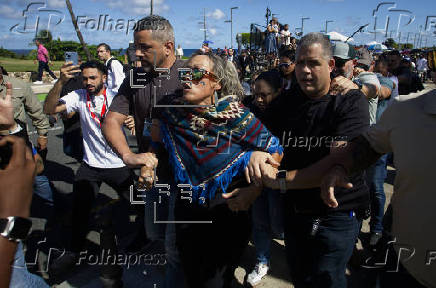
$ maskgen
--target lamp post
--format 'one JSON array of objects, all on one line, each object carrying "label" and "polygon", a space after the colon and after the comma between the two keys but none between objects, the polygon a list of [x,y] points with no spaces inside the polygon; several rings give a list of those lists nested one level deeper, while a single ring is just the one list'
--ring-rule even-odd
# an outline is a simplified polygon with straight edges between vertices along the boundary
[{"label": "lamp post", "polygon": [[231,19],[229,20],[224,21],[227,23],[230,23],[231,25],[231,49],[233,49],[233,20],[232,13],[234,9],[238,9],[240,7],[231,7],[230,10],[231,15]]},{"label": "lamp post", "polygon": [[203,26],[204,27],[201,29],[199,29],[204,31],[204,41],[208,40],[207,39],[207,35],[206,20],[205,8],[204,7],[203,14],[203,21],[198,22],[198,24],[202,24]]},{"label": "lamp post", "polygon": [[302,17],[301,20],[302,20],[301,33],[301,37],[303,37],[304,33],[304,20],[307,20],[311,18],[309,17]]},{"label": "lamp post", "polygon": [[328,32],[328,23],[335,22],[332,20],[326,20],[325,25],[325,31],[326,35]]}]

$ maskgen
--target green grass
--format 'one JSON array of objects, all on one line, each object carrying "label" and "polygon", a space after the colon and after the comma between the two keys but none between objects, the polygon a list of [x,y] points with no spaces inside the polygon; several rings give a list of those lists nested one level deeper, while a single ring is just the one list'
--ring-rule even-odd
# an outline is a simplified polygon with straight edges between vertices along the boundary
[{"label": "green grass", "polygon": [[43,101],[44,101],[47,95],[47,93],[43,93],[41,94],[37,94],[38,100],[42,102]]},{"label": "green grass", "polygon": [[[13,59],[15,58],[0,57],[0,65],[4,67],[8,72],[23,72],[38,71],[38,63],[34,64],[33,60]],[[49,66],[51,70],[56,71],[60,70],[60,67],[63,65],[64,61],[53,61],[53,64]]]}]

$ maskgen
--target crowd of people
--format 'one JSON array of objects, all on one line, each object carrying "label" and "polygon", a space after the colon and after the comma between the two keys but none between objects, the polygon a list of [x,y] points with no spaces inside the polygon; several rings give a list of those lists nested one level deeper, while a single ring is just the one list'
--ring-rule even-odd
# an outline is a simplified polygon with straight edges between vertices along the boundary
[{"label": "crowd of people", "polygon": [[[47,151],[48,116],[64,120],[64,152],[81,163],[73,179],[73,200],[66,243],[55,243],[66,251],[50,263],[49,272],[61,276],[77,266],[90,228],[90,220],[102,182],[109,185],[122,201],[128,202],[131,186],[148,198],[145,205],[136,205],[136,237],[128,248],[120,247],[113,225],[118,206],[109,204],[99,217],[100,248],[108,258],[121,253],[136,253],[151,243],[163,243],[165,248],[165,287],[232,287],[235,271],[250,240],[255,246],[256,260],[245,281],[253,287],[260,283],[271,267],[271,239],[284,239],[289,272],[294,287],[347,287],[346,269],[355,248],[364,220],[370,218],[370,238],[366,246],[375,258],[387,256],[383,266],[376,261],[361,263],[377,269],[371,287],[436,287],[435,245],[436,241],[432,177],[435,170],[436,89],[418,97],[405,96],[419,91],[430,77],[436,82],[436,68],[420,54],[415,71],[409,59],[396,50],[374,55],[365,47],[355,47],[348,43],[332,41],[322,33],[309,33],[296,42],[286,24],[280,32],[277,19],[273,18],[268,26],[264,54],[274,59],[268,70],[254,68],[253,57],[249,50],[242,50],[237,57],[232,49],[212,51],[207,42],[185,62],[180,44],[176,49],[173,28],[167,19],[153,14],[138,21],[131,47],[136,53],[128,56],[134,73],[125,73],[123,65],[111,55],[111,47],[104,42],[97,46],[98,59],[73,65],[70,61],[61,66],[60,75],[41,106],[27,83],[8,76],[4,68],[0,66],[0,161],[0,253],[0,287],[48,287],[41,278],[9,263],[23,259],[22,243],[31,227],[29,208],[34,194],[53,206],[53,188],[44,170]],[[100,268],[100,279],[103,287],[123,287],[123,264],[107,261]],[[395,166],[396,172],[393,197],[385,213],[386,195],[384,189],[388,164]],[[25,114],[30,117],[39,135],[36,146],[29,142]],[[138,151],[134,151],[127,141],[126,130],[136,137]],[[161,202],[163,188],[168,196]],[[161,223],[154,222],[157,213]],[[411,253],[404,257],[404,249]]]}]

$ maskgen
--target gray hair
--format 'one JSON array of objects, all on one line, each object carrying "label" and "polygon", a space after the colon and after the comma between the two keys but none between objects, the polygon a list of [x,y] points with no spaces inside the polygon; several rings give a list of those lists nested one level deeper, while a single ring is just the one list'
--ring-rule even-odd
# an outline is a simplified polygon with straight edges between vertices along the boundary
[{"label": "gray hair", "polygon": [[167,19],[161,16],[155,15],[150,15],[139,20],[134,27],[134,31],[137,32],[145,30],[152,30],[152,39],[159,42],[163,44],[163,43],[170,42],[175,43],[173,27]]},{"label": "gray hair", "polygon": [[191,55],[190,59],[196,56],[203,55],[207,56],[213,64],[212,70],[211,72],[218,78],[217,80],[221,86],[221,90],[217,91],[220,98],[230,95],[236,95],[240,100],[244,95],[244,91],[242,86],[239,80],[238,73],[235,66],[232,62],[226,60],[219,56],[209,52],[208,53],[204,53],[200,50]]},{"label": "gray hair", "polygon": [[307,48],[314,44],[320,44],[323,49],[323,57],[328,61],[333,57],[332,54],[332,46],[328,36],[318,32],[307,33],[304,37],[302,37],[297,48],[296,53],[296,54],[297,59],[302,48],[308,49]]}]

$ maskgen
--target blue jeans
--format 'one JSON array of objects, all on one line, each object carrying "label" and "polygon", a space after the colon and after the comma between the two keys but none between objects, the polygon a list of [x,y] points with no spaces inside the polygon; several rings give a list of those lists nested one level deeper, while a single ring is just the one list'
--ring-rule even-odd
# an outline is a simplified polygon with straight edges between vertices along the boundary
[{"label": "blue jeans", "polygon": [[257,263],[269,264],[270,257],[271,239],[273,235],[278,235],[283,234],[283,210],[280,191],[268,189],[264,189],[261,194],[254,203],[252,209],[253,240],[255,245]]},{"label": "blue jeans", "polygon": [[29,272],[26,267],[25,258],[22,246],[22,243],[18,243],[14,261],[12,265],[13,265],[11,279],[9,287],[12,288],[47,288],[49,287],[44,280],[40,277],[36,275]]},{"label": "blue jeans", "polygon": [[383,221],[384,209],[386,198],[384,190],[384,182],[387,176],[387,159],[388,155],[385,154],[372,166],[367,169],[367,180],[370,193],[371,201],[371,208],[370,231],[375,232],[381,233],[383,231],[383,227],[382,223]]},{"label": "blue jeans", "polygon": [[[184,282],[183,273],[176,244],[176,229],[174,223],[154,223],[155,218],[154,207],[154,202],[156,202],[156,221],[174,221],[175,217],[174,213],[176,198],[178,194],[176,183],[170,183],[170,194],[169,198],[166,194],[160,193],[157,188],[151,189],[146,195],[145,219],[144,219],[148,239],[155,241],[164,241],[165,247],[167,265],[165,271],[165,288],[172,288],[181,287],[180,285]],[[159,194],[161,197],[161,203],[159,203]],[[167,191],[167,189],[161,188],[162,191]]]},{"label": "blue jeans", "polygon": [[338,212],[329,213],[327,216],[323,216],[317,232],[314,236],[309,235],[312,228],[313,221],[316,217],[289,212],[285,217],[285,245],[287,257],[294,286],[297,288],[302,287],[320,287],[343,288],[347,287],[347,283],[345,273],[346,266],[352,254],[360,229],[362,221],[357,219],[356,216],[350,216],[349,212]]},{"label": "blue jeans", "polygon": [[44,175],[37,175],[36,177],[35,175],[35,180],[33,188],[34,193],[40,197],[48,202],[48,205],[52,206],[53,204],[53,192],[50,186],[50,184],[48,178]]}]

